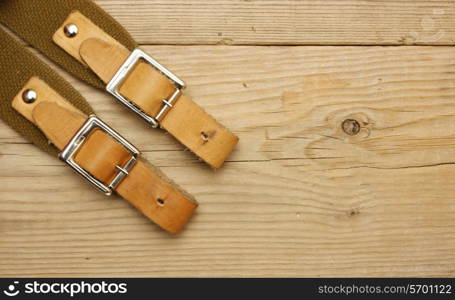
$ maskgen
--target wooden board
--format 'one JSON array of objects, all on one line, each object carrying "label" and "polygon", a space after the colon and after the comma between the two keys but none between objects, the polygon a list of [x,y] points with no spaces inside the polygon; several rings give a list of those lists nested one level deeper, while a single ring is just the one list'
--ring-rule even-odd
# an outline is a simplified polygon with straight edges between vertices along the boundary
[{"label": "wooden board", "polygon": [[125,5],[125,0],[96,0],[100,5],[108,11],[128,29],[138,41],[144,44],[193,44],[264,45],[268,44],[281,45],[425,45],[433,44],[455,45],[455,2],[451,0],[327,0],[177,0],[173,1],[163,0],[152,0],[134,1],[134,5]]},{"label": "wooden board", "polygon": [[[455,262],[455,95],[454,48],[441,46],[397,47],[298,46],[284,47],[197,45],[189,46],[163,45],[142,47],[187,81],[189,95],[210,113],[240,136],[241,142],[224,167],[214,173],[169,136],[150,128],[106,94],[87,86],[60,71],[88,100],[102,118],[144,151],[146,157],[196,197],[201,204],[196,215],[182,235],[173,237],[160,230],[118,197],[105,198],[58,160],[39,151],[1,122],[0,129],[0,276],[260,276],[455,276]],[[137,5],[153,8],[157,1],[136,1]],[[124,2],[102,0],[100,4],[112,9],[110,5]],[[417,6],[424,6],[434,1],[420,1]],[[126,13],[134,5],[124,5]]]}]

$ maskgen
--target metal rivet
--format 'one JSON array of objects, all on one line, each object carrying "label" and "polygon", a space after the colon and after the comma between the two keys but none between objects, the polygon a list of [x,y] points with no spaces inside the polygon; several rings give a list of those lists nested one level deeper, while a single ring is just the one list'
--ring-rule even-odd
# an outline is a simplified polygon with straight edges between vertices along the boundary
[{"label": "metal rivet", "polygon": [[29,104],[30,104],[36,101],[37,97],[37,94],[35,90],[31,89],[28,89],[23,92],[22,97],[23,101]]},{"label": "metal rivet", "polygon": [[78,33],[79,30],[76,24],[71,23],[66,25],[65,24],[64,31],[65,35],[70,38],[71,38],[75,37]]}]

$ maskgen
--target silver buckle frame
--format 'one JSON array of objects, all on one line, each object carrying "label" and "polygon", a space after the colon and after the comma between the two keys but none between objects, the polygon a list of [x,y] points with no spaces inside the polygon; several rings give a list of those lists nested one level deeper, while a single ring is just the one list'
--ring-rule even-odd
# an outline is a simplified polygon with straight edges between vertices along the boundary
[{"label": "silver buckle frame", "polygon": [[[135,49],[119,69],[107,85],[105,89],[122,103],[149,123],[155,128],[159,127],[159,123],[162,119],[173,106],[180,96],[182,91],[186,86],[184,82],[170,71],[163,66],[150,56],[140,49]],[[171,81],[176,86],[176,90],[169,99],[163,99],[162,101],[164,105],[158,114],[154,117],[147,114],[134,104],[119,93],[118,88],[120,84],[124,81],[133,68],[141,58],[143,60],[159,71]]]},{"label": "silver buckle frame", "polygon": [[[128,174],[129,170],[134,166],[137,160],[137,156],[141,153],[136,148],[106,124],[94,115],[91,115],[78,131],[59,155],[60,159],[64,161],[76,171],[96,187],[102,191],[107,195],[111,195],[113,191]],[[109,185],[106,185],[89,173],[74,161],[73,158],[77,151],[83,144],[88,135],[96,129],[100,129],[112,137],[129,151],[132,156],[128,162],[123,167],[117,166],[115,167],[119,172],[111,182]]]}]

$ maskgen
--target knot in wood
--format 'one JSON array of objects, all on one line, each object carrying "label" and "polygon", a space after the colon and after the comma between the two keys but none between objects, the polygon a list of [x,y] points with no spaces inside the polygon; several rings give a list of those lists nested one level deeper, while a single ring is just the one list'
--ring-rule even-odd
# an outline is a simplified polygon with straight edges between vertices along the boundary
[{"label": "knot in wood", "polygon": [[361,127],[359,122],[357,120],[351,119],[347,119],[343,121],[341,126],[344,132],[349,135],[352,136],[357,135],[360,131]]}]

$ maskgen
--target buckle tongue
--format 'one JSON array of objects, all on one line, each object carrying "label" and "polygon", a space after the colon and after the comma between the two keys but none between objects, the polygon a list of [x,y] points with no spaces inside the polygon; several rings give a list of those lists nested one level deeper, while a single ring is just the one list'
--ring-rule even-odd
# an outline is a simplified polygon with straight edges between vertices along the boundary
[{"label": "buckle tongue", "polygon": [[[94,115],[91,115],[78,131],[59,155],[60,159],[64,161],[86,179],[96,187],[102,191],[107,195],[111,195],[115,189],[128,174],[129,170],[134,166],[140,153],[139,150],[121,136],[110,127]],[[106,185],[88,172],[73,160],[75,154],[79,148],[83,145],[85,140],[92,131],[99,129],[106,133],[122,145],[130,152],[132,157],[129,160],[124,166],[116,166],[116,170],[119,172],[111,182],[109,185]]]},{"label": "buckle tongue", "polygon": [[[155,128],[159,127],[159,123],[162,119],[173,106],[180,96],[182,91],[186,86],[184,82],[170,71],[159,63],[154,59],[143,51],[139,49],[135,49],[119,69],[107,85],[105,89],[122,103],[149,123]],[[140,59],[143,60],[159,71],[171,81],[176,86],[176,90],[172,96],[168,99],[163,99],[162,101],[164,105],[158,114],[154,117],[147,114],[134,104],[119,93],[118,88],[120,85],[126,78]]]}]

